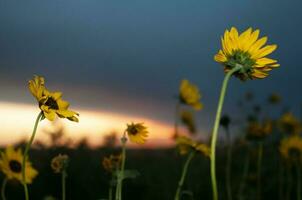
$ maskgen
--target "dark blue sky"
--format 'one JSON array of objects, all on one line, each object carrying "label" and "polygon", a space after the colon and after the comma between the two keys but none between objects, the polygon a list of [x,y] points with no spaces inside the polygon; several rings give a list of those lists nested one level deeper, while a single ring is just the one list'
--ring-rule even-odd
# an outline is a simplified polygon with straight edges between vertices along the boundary
[{"label": "dark blue sky", "polygon": [[103,109],[125,113],[142,115],[163,120],[172,120],[174,102],[173,95],[177,93],[179,81],[183,78],[187,78],[198,85],[202,91],[205,108],[202,115],[203,125],[212,122],[223,74],[222,67],[213,61],[213,57],[220,47],[220,37],[226,28],[235,26],[242,30],[249,27],[260,28],[262,35],[269,35],[269,43],[276,43],[279,47],[272,57],[280,61],[281,67],[271,72],[271,76],[264,80],[250,81],[243,83],[233,78],[226,101],[226,111],[233,111],[236,102],[246,91],[250,90],[255,92],[260,102],[272,91],[279,93],[284,97],[285,104],[297,108],[301,101],[302,70],[300,59],[302,55],[301,24],[302,14],[301,10],[302,4],[301,0],[248,0],[191,0],[187,1],[181,0],[125,0],[117,1],[91,0],[16,1],[0,1],[0,88],[1,92],[0,101],[25,102],[32,104],[33,100],[27,90],[26,84],[33,74],[44,75],[50,88],[64,90],[65,96],[74,106],[95,109]]}]

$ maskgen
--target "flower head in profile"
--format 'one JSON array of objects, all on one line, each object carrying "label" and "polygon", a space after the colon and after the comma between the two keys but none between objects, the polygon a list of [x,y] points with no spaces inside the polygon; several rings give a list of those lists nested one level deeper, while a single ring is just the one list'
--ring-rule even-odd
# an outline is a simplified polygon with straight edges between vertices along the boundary
[{"label": "flower head in profile", "polygon": [[278,121],[278,126],[281,132],[289,134],[297,135],[298,134],[302,131],[302,126],[301,122],[291,113],[289,112],[284,114],[283,114],[279,120]]},{"label": "flower head in profile", "polygon": [[131,142],[139,144],[144,144],[146,141],[147,136],[148,138],[148,131],[146,125],[145,127],[143,123],[130,123],[132,124],[127,124],[127,126],[126,133],[127,133],[129,138]]},{"label": "flower head in profile", "polygon": [[122,155],[120,154],[116,155],[112,155],[112,153],[110,156],[106,157],[103,158],[102,163],[103,168],[108,172],[112,173],[113,172],[117,170],[121,167],[122,157]]},{"label": "flower head in profile", "polygon": [[69,159],[68,155],[64,155],[60,154],[56,156],[51,160],[51,168],[53,169],[54,173],[61,173],[67,169],[69,161]]},{"label": "flower head in profile", "polygon": [[301,137],[297,135],[294,135],[287,138],[284,138],[281,142],[279,149],[280,152],[283,158],[289,161],[296,162],[300,163],[302,160],[302,139]]},{"label": "flower head in profile", "polygon": [[[7,179],[13,179],[17,180],[22,183],[22,164],[23,156],[22,152],[20,148],[15,150],[12,146],[10,146],[6,148],[4,152],[1,152],[0,163],[0,168],[2,172],[6,175]],[[25,180],[27,184],[28,184],[32,183],[33,179],[38,175],[38,171],[32,167],[32,164],[27,160],[25,164]]]},{"label": "flower head in profile", "polygon": [[193,140],[185,136],[180,136],[176,138],[176,143],[178,148],[181,155],[184,155],[191,151],[195,151],[200,153],[205,156],[208,157],[210,156],[210,149],[207,145]]},{"label": "flower head in profile", "polygon": [[278,104],[281,100],[281,98],[278,94],[275,93],[271,94],[268,98],[268,102],[271,104]]},{"label": "flower head in profile", "polygon": [[273,127],[273,122],[270,120],[265,120],[261,123],[257,121],[250,121],[247,127],[247,139],[255,140],[259,140],[264,138],[270,134],[272,133]]},{"label": "flower head in profile", "polygon": [[54,121],[56,117],[57,116],[61,118],[66,118],[72,121],[78,122],[78,118],[77,117],[79,114],[73,111],[69,110],[69,103],[66,101],[62,100],[62,93],[60,92],[51,92],[45,88],[45,82],[44,78],[39,76],[35,76],[34,79],[29,81],[29,89],[32,94],[37,100],[40,108],[43,113],[44,117],[51,121]]},{"label": "flower head in profile", "polygon": [[181,81],[181,82],[179,90],[179,94],[180,102],[187,105],[192,106],[195,110],[199,110],[202,109],[203,106],[200,101],[201,97],[201,95],[197,86],[192,84],[187,80],[185,79]]},{"label": "flower head in profile", "polygon": [[196,132],[196,127],[194,119],[193,113],[189,111],[182,111],[181,113],[181,117],[180,115],[182,123],[186,126],[191,134],[197,133]]},{"label": "flower head in profile", "polygon": [[240,34],[238,33],[237,28],[233,27],[229,30],[226,30],[223,37],[221,39],[222,45],[222,49],[215,55],[214,60],[222,64],[223,64],[225,72],[227,72],[236,67],[239,66],[242,68],[234,74],[242,80],[264,78],[268,76],[268,72],[275,68],[279,66],[276,60],[266,57],[268,55],[272,53],[277,47],[277,45],[265,45],[267,41],[267,37],[258,38],[260,32],[258,29],[253,31],[252,28],[248,28],[247,30]]}]

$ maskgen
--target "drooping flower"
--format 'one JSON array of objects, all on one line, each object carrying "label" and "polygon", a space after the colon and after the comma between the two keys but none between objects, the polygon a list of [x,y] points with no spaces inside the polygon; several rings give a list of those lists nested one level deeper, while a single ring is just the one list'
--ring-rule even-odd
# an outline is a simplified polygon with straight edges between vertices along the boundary
[{"label": "drooping flower", "polygon": [[265,120],[261,123],[257,121],[250,121],[247,127],[247,136],[246,134],[247,139],[255,140],[259,140],[264,138],[270,134],[272,133],[273,125],[272,121],[270,120]]},{"label": "drooping flower", "polygon": [[61,173],[65,170],[67,169],[68,165],[69,159],[68,155],[64,155],[60,154],[56,156],[52,159],[51,164],[51,168],[53,169],[54,173]]},{"label": "drooping flower", "polygon": [[283,114],[279,120],[278,121],[278,126],[281,132],[288,134],[292,134],[295,135],[299,134],[302,130],[302,126],[301,122],[291,113],[290,112]]},{"label": "drooping flower", "polygon": [[146,141],[147,136],[148,138],[148,132],[147,127],[142,124],[144,123],[130,123],[132,124],[127,124],[127,126],[126,133],[127,133],[130,140],[132,142],[139,144],[144,144]]},{"label": "drooping flower", "polygon": [[[16,150],[11,146],[8,146],[5,150],[4,152],[1,152],[0,163],[0,168],[2,172],[6,175],[7,179],[13,179],[17,180],[22,183],[22,164],[23,156],[22,152],[20,148]],[[33,179],[38,175],[38,171],[32,167],[31,161],[30,163],[27,158],[25,165],[25,180],[27,184],[28,184],[32,183]]]},{"label": "drooping flower", "polygon": [[32,94],[37,100],[40,108],[43,113],[44,117],[51,121],[54,121],[56,117],[57,116],[61,118],[66,118],[72,121],[78,122],[79,121],[77,117],[79,114],[73,111],[69,110],[69,103],[66,101],[62,100],[62,93],[60,92],[51,92],[45,88],[45,82],[44,78],[39,76],[35,76],[34,79],[29,81],[29,89]]},{"label": "drooping flower", "polygon": [[184,155],[193,150],[194,151],[198,152],[207,157],[211,156],[210,155],[210,149],[207,145],[193,140],[185,136],[180,136],[176,138],[176,143],[178,148],[181,155]]},{"label": "drooping flower", "polygon": [[201,95],[197,86],[192,84],[187,80],[185,79],[181,81],[181,82],[179,90],[179,94],[180,102],[184,104],[192,106],[195,110],[199,110],[202,109],[203,106],[201,102],[200,103]]},{"label": "drooping flower", "polygon": [[268,55],[272,53],[277,47],[277,45],[268,45],[264,46],[267,41],[267,37],[263,37],[258,39],[260,31],[258,29],[254,31],[250,28],[243,32],[244,33],[239,34],[236,28],[232,27],[230,31],[226,30],[223,37],[221,39],[222,45],[222,49],[215,55],[214,60],[222,64],[223,64],[225,72],[227,72],[232,69],[238,66],[241,66],[241,69],[234,74],[242,80],[261,78],[264,78],[268,76],[268,72],[274,68],[279,67],[279,65],[276,60],[266,57]]},{"label": "drooping flower", "polygon": [[116,170],[118,170],[121,166],[122,159],[122,155],[120,154],[116,155],[112,155],[112,153],[110,156],[106,157],[103,158],[102,163],[103,168],[108,172],[112,173],[113,172]]},{"label": "drooping flower", "polygon": [[196,127],[194,119],[193,113],[189,111],[182,111],[181,113],[181,117],[180,115],[182,123],[186,126],[191,134],[194,134],[196,131]]},{"label": "drooping flower", "polygon": [[287,138],[284,138],[281,142],[279,149],[281,154],[286,160],[294,162],[298,162],[301,163],[302,159],[302,139],[301,137],[297,135],[294,135]]}]

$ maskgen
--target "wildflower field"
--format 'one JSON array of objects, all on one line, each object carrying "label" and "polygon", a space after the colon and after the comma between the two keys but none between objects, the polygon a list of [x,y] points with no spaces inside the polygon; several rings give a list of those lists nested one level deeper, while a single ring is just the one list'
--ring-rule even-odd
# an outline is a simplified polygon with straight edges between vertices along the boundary
[{"label": "wildflower field", "polygon": [[[296,8],[301,4],[295,1],[290,5],[268,1],[265,5],[275,5],[276,10],[287,12],[286,17],[271,13],[258,3],[242,2],[221,4],[210,2],[175,2],[175,8],[164,2],[137,2],[128,7],[123,4],[96,2],[55,2],[43,4],[30,2],[22,9],[12,2],[0,3],[0,20],[4,27],[0,32],[0,100],[0,173],[0,200],[155,200],[194,200],[198,199],[215,200],[302,200],[302,118],[301,71],[297,55],[302,53],[296,46],[300,44],[299,37],[292,36],[302,34],[302,30],[290,31],[300,22]],[[270,22],[282,21],[284,17],[293,23],[286,24],[283,29]],[[220,10],[223,20],[213,13]],[[200,28],[196,28],[196,23],[201,23]],[[272,15],[278,20],[271,20]]]}]

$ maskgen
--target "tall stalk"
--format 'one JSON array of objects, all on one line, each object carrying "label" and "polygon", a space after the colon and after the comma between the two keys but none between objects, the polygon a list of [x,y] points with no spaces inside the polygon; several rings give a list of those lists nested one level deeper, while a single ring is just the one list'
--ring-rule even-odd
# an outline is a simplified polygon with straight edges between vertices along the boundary
[{"label": "tall stalk", "polygon": [[223,82],[220,94],[215,120],[212,134],[211,143],[211,156],[210,154],[211,162],[211,178],[212,184],[213,198],[214,200],[218,200],[218,193],[216,175],[216,146],[218,134],[219,124],[221,116],[222,109],[226,92],[227,87],[230,77],[236,72],[242,68],[242,66],[240,65],[238,65],[235,67],[226,74]]},{"label": "tall stalk", "polygon": [[195,154],[195,153],[193,150],[188,156],[183,168],[180,180],[179,180],[177,189],[176,191],[174,200],[179,200],[181,196],[181,193],[182,187],[186,177],[189,165],[191,161]]},{"label": "tall stalk", "polygon": [[43,115],[43,114],[42,110],[38,115],[35,122],[33,131],[31,137],[29,141],[26,145],[23,157],[22,164],[22,182],[24,189],[25,199],[28,200],[29,200],[28,188],[27,185],[25,177],[26,173],[25,171],[26,167],[26,161],[28,157],[28,153],[31,146],[33,142],[37,129],[39,122],[41,119]]}]

